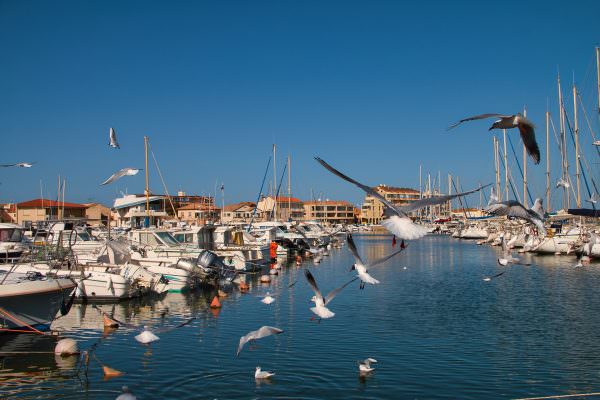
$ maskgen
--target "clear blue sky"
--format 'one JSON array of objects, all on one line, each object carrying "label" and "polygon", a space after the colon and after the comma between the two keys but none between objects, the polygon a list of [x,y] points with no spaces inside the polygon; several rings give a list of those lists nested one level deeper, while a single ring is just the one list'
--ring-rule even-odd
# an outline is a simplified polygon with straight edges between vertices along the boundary
[{"label": "clear blue sky", "polygon": [[[0,201],[22,201],[39,196],[41,179],[45,194],[55,198],[57,175],[67,178],[67,202],[100,201],[109,204],[119,191],[143,192],[143,174],[100,188],[99,183],[121,167],[143,167],[143,136],[148,134],[170,191],[204,194],[214,191],[215,181],[226,183],[226,202],[255,199],[273,141],[277,143],[280,155],[292,155],[293,194],[307,200],[311,189],[325,197],[360,202],[363,193],[322,169],[311,157],[317,154],[364,183],[418,187],[418,164],[427,172],[460,175],[464,189],[493,180],[491,121],[472,122],[446,134],[445,127],[463,117],[484,112],[515,113],[527,105],[528,115],[538,125],[538,140],[545,158],[544,114],[548,100],[557,116],[555,78],[560,66],[569,113],[573,104],[569,93],[574,72],[596,130],[599,121],[591,106],[596,105],[594,48],[600,41],[600,1],[431,2],[367,1],[276,1],[188,1],[166,2],[136,1],[0,1],[0,162],[37,161],[33,169],[0,169]],[[534,194],[543,195],[544,165],[529,167]],[[107,146],[109,126],[116,128],[122,149],[114,151]],[[155,168],[151,169],[153,191],[163,192]],[[519,134],[510,131],[516,145]]]}]

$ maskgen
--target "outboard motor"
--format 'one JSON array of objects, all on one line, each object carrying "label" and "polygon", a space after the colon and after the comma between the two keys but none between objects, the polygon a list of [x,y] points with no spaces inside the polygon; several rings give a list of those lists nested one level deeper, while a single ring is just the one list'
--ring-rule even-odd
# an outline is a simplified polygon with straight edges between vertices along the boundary
[{"label": "outboard motor", "polygon": [[225,266],[218,257],[218,255],[211,251],[207,250],[203,250],[198,256],[197,260],[197,264],[204,268],[220,268]]}]

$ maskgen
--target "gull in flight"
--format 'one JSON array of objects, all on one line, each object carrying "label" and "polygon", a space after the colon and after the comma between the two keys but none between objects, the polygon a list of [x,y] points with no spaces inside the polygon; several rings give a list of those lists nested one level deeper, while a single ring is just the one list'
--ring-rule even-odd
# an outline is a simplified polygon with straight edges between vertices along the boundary
[{"label": "gull in flight", "polygon": [[401,252],[406,248],[406,245],[398,250],[386,256],[376,260],[369,264],[365,264],[358,253],[355,243],[351,234],[349,234],[347,240],[349,249],[351,252],[355,259],[355,264],[350,268],[357,271],[357,277],[361,280],[360,289],[364,289],[365,284],[371,284],[375,285],[380,283],[377,279],[373,278],[368,272],[368,268],[369,269],[381,264],[395,256]]},{"label": "gull in flight", "polygon": [[127,386],[123,386],[122,388],[122,392],[124,392],[115,399],[117,400],[137,400],[137,397],[133,395]]},{"label": "gull in flight", "polygon": [[0,164],[0,167],[6,168],[7,167],[17,167],[26,168],[30,168],[37,162],[18,162],[20,163],[6,164]]},{"label": "gull in flight", "polygon": [[120,149],[120,146],[117,140],[116,134],[115,130],[111,127],[109,130],[109,145],[110,147]]},{"label": "gull in flight", "polygon": [[500,276],[501,276],[507,272],[505,271],[503,271],[499,273],[490,277],[487,277],[483,278],[483,281],[488,282]]},{"label": "gull in flight", "polygon": [[269,292],[268,291],[266,295],[261,301],[261,302],[268,305],[274,302],[275,302],[275,298],[271,296]]},{"label": "gull in flight", "polygon": [[359,361],[359,372],[362,374],[369,373],[373,371],[374,371],[374,369],[371,365],[378,362],[376,361],[378,360],[368,357],[370,358],[364,359],[366,360]]},{"label": "gull in flight", "polygon": [[327,306],[339,292],[351,283],[358,279],[358,277],[353,278],[353,279],[328,293],[326,297],[323,297],[311,272],[306,268],[305,275],[307,280],[310,285],[315,293],[315,294],[311,299],[315,304],[315,306],[310,308],[313,313],[319,317],[319,323],[321,319],[326,319],[331,318],[336,315],[332,311],[327,308]]},{"label": "gull in flight", "polygon": [[141,171],[141,169],[131,168],[123,168],[112,175],[106,180],[102,183],[99,185],[106,185],[111,183],[125,176],[133,176],[137,174]]},{"label": "gull in flight", "polygon": [[518,128],[520,133],[521,138],[528,152],[535,164],[539,164],[540,160],[540,151],[535,137],[534,124],[519,113],[515,115],[507,115],[491,113],[487,113],[463,119],[447,128],[447,130],[453,129],[464,122],[475,120],[490,118],[498,118],[489,129],[490,131],[494,129],[507,129]]},{"label": "gull in flight", "polygon": [[236,357],[239,355],[246,343],[250,342],[254,342],[254,341],[271,335],[284,333],[284,331],[278,328],[269,326],[263,326],[257,330],[250,332],[244,336],[241,337],[239,343],[236,355]]},{"label": "gull in flight", "polygon": [[467,195],[478,191],[491,185],[490,184],[470,191],[455,194],[451,195],[439,196],[417,200],[403,206],[399,206],[394,204],[379,193],[373,188],[363,184],[341,173],[319,157],[314,157],[320,164],[332,173],[362,189],[365,193],[379,200],[384,206],[384,214],[386,218],[381,223],[386,229],[399,238],[408,240],[421,238],[427,234],[426,228],[412,222],[409,213],[425,207],[444,203],[454,198]]},{"label": "gull in flight", "polygon": [[562,178],[557,179],[556,188],[562,187],[566,189],[570,188],[570,185],[568,181]]},{"label": "gull in flight", "polygon": [[268,379],[275,375],[275,373],[274,372],[266,371],[262,371],[260,366],[257,366],[255,372],[255,379]]},{"label": "gull in flight", "polygon": [[506,216],[523,219],[532,224],[537,228],[539,232],[545,235],[546,231],[544,225],[544,211],[542,205],[542,200],[537,198],[534,205],[531,209],[526,209],[522,204],[515,200],[511,200],[495,203],[485,208],[485,212],[498,216]]},{"label": "gull in flight", "polygon": [[600,200],[600,195],[597,194],[599,193],[593,193],[590,198],[591,199],[586,199],[585,201],[595,204]]},{"label": "gull in flight", "polygon": [[144,326],[142,332],[134,337],[137,341],[143,344],[147,344],[151,343],[160,339],[155,333],[159,333],[159,334],[168,332],[175,329],[180,328],[189,324],[197,318],[193,317],[175,326],[167,326],[158,328],[151,331],[148,326]]}]

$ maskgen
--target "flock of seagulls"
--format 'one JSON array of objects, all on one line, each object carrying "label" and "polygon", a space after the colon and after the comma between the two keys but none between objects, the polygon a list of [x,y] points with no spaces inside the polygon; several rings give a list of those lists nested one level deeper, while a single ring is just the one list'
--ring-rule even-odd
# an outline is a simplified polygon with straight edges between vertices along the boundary
[{"label": "flock of seagulls", "polygon": [[[110,177],[100,184],[102,186],[110,184],[118,180],[123,177],[128,176],[133,176],[138,174],[142,169],[136,168],[127,167],[120,170],[112,174]],[[120,149],[120,146],[118,142],[115,129],[111,127],[109,130],[109,147],[117,149]]]},{"label": "flock of seagulls", "polygon": [[527,209],[521,203],[515,200],[511,200],[500,202],[495,202],[487,206],[484,211],[497,216],[505,216],[522,219],[534,225],[540,234],[545,234],[546,231],[544,225],[545,215],[541,198],[536,198],[533,208]]}]

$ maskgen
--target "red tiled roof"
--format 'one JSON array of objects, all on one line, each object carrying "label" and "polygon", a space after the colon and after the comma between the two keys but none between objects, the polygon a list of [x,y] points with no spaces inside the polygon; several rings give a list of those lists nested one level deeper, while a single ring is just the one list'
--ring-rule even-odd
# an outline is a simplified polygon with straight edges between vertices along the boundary
[{"label": "red tiled roof", "polygon": [[53,200],[45,199],[35,199],[17,204],[17,208],[41,208],[42,206],[45,208],[54,207],[75,208],[79,208],[84,209],[88,207],[83,204],[72,203],[66,202],[58,202]]},{"label": "red tiled roof", "polygon": [[225,205],[224,210],[227,211],[234,211],[244,206],[248,206],[253,208],[257,206],[256,205],[254,202],[240,202],[233,204]]},{"label": "red tiled roof", "polygon": [[384,185],[379,185],[373,188],[374,190],[380,189],[383,191],[390,193],[411,193],[411,194],[415,193],[419,193],[420,192],[414,189],[399,187],[395,187]]}]

